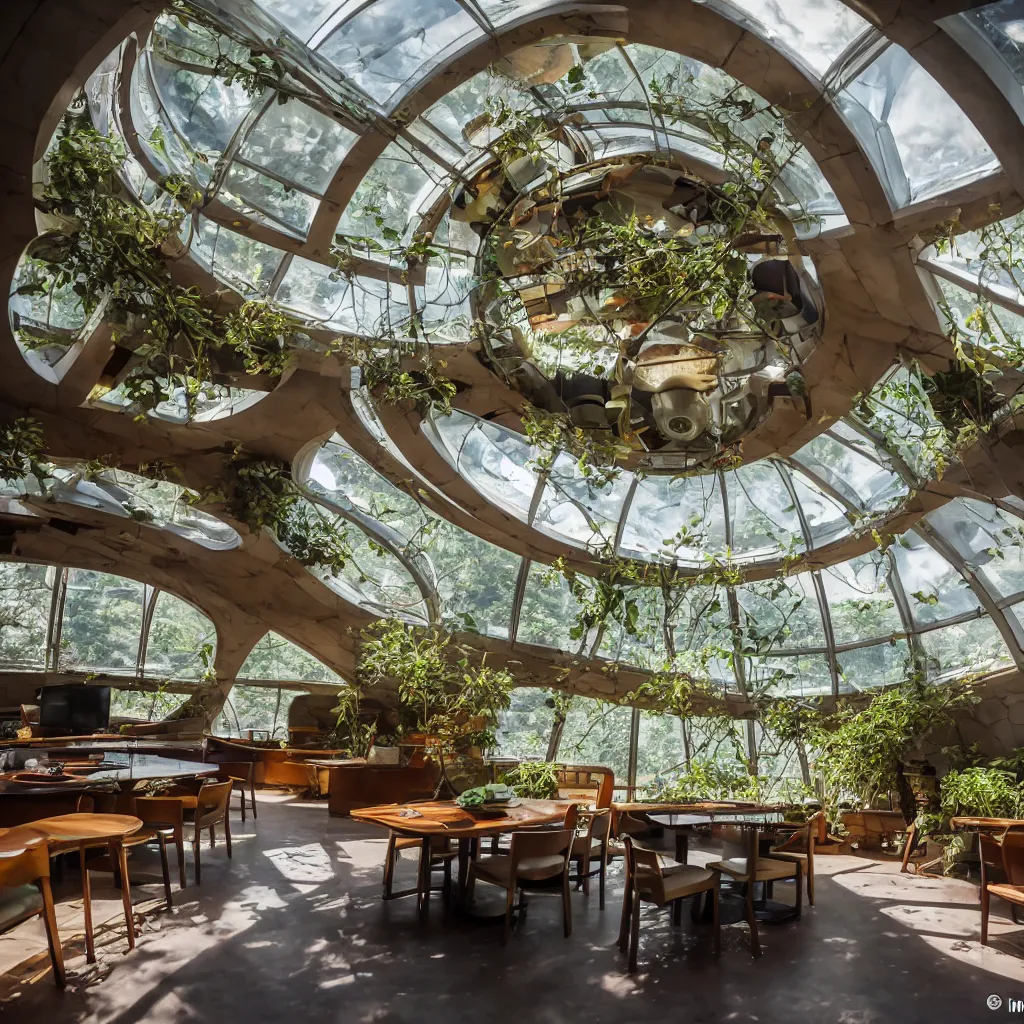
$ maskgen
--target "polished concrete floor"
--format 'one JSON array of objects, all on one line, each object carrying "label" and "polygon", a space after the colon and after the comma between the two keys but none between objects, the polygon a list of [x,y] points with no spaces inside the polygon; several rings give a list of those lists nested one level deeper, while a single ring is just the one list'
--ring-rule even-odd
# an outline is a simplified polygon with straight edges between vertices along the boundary
[{"label": "polished concrete floor", "polygon": [[[87,965],[72,929],[66,933],[69,987],[59,994],[39,956],[0,979],[0,1020],[43,1022],[237,1022],[286,1021],[391,1022],[617,1022],[828,1022],[838,1024],[995,1020],[1008,1013],[1008,999],[1024,996],[1024,933],[998,908],[992,949],[978,945],[977,888],[967,883],[899,876],[898,866],[856,857],[819,858],[817,905],[796,922],[762,927],[763,957],[751,958],[743,923],[724,929],[722,956],[713,958],[708,931],[689,922],[674,930],[665,911],[644,909],[638,974],[630,975],[616,945],[621,889],[617,866],[603,914],[594,895],[573,894],[573,935],[563,939],[558,901],[541,896],[532,901],[527,921],[502,950],[496,926],[445,918],[440,900],[434,900],[428,922],[418,922],[411,899],[380,903],[381,834],[371,828],[328,816],[325,806],[263,793],[258,823],[234,824],[235,856],[228,862],[222,845],[203,855],[203,886],[177,893],[174,912],[148,914],[135,952],[126,954],[123,922],[114,914],[102,934],[98,964]],[[26,958],[41,947],[38,923],[19,926]],[[990,994],[1004,1001],[998,1013],[985,1006]],[[775,898],[791,899],[791,889],[778,885]],[[141,881],[150,865],[139,861],[135,870]],[[411,879],[412,861],[401,869]]]}]

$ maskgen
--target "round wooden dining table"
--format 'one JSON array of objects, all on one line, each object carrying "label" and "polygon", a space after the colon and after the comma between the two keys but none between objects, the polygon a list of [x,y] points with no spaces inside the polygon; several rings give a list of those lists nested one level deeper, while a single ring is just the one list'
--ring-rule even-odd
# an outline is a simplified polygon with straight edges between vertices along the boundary
[{"label": "round wooden dining table", "polygon": [[53,853],[77,849],[79,853],[82,883],[87,962],[95,962],[90,882],[86,861],[86,850],[106,845],[112,865],[116,865],[121,877],[121,896],[127,925],[129,950],[135,948],[134,926],[126,852],[123,845],[124,838],[141,830],[143,822],[135,816],[117,814],[71,813],[36,820],[10,829],[0,839],[8,842],[13,834],[39,836],[48,842]]},{"label": "round wooden dining table", "polygon": [[[527,800],[523,799],[505,807],[499,806],[472,814],[452,801],[434,801],[411,804],[394,804],[355,809],[349,813],[352,819],[378,825],[404,836],[419,838],[422,844],[422,863],[429,863],[431,839],[439,835],[458,842],[458,865],[457,898],[460,905],[465,909],[471,843],[479,839],[562,821],[569,807],[580,802],[576,800]],[[421,905],[421,913],[425,908],[425,900]]]}]

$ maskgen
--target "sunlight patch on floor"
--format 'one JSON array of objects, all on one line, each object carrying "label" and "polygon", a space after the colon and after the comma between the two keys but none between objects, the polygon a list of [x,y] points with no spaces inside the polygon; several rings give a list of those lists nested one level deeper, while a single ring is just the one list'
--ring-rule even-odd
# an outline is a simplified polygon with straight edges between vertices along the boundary
[{"label": "sunlight patch on floor", "polygon": [[315,886],[331,880],[335,877],[335,869],[330,856],[321,843],[311,843],[301,846],[285,847],[263,851],[263,853],[286,880],[303,887],[300,891],[309,891],[308,886]]}]

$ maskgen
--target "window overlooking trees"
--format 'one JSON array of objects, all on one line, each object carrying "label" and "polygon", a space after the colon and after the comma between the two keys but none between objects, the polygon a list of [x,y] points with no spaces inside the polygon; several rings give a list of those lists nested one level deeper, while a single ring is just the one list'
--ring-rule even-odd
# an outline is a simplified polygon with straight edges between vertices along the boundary
[{"label": "window overlooking trees", "polygon": [[280,681],[303,681],[333,683],[344,683],[343,679],[327,666],[288,640],[271,631],[266,634],[253,648],[238,672],[238,679],[250,679]]}]

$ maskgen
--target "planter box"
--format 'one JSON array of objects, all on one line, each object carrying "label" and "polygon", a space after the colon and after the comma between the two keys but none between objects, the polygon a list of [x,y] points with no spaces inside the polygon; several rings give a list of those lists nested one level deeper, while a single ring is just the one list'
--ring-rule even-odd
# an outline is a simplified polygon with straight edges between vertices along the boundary
[{"label": "planter box", "polygon": [[419,768],[408,766],[389,766],[353,763],[329,768],[329,812],[334,815],[346,816],[354,809],[389,803],[401,803],[416,799],[428,799],[433,796],[438,780],[438,767],[431,762]]}]

